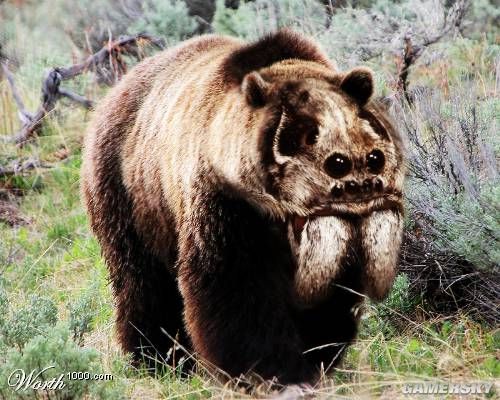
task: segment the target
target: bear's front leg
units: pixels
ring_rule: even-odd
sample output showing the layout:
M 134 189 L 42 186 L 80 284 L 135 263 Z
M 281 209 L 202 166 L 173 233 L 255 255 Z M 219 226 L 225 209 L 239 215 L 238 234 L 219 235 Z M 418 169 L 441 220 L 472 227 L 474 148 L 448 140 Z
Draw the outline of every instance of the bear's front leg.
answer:
M 179 283 L 184 300 L 186 326 L 196 352 L 211 363 L 233 376 L 253 372 L 266 379 L 277 377 L 281 384 L 311 382 L 314 378 L 314 369 L 306 362 L 302 353 L 304 349 L 298 333 L 290 300 L 292 283 L 290 249 L 282 236 L 276 230 L 276 225 L 260 215 L 246 202 L 218 193 L 213 195 L 200 197 L 183 220 L 179 237 Z

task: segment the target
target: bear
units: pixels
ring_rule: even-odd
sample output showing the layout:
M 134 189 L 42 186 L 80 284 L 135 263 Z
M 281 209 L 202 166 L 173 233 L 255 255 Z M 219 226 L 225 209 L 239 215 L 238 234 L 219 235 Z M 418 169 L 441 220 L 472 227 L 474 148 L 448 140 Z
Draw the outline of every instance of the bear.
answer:
M 116 305 L 116 331 L 122 349 L 133 354 L 134 362 L 157 360 L 176 366 L 180 361 L 169 349 L 178 348 L 232 377 L 250 373 L 285 384 L 315 383 L 320 371 L 336 365 L 355 336 L 364 298 L 380 300 L 386 296 L 395 278 L 403 229 L 404 145 L 384 105 L 373 98 L 374 82 L 372 71 L 362 66 L 341 73 L 312 39 L 285 28 L 252 42 L 213 34 L 195 37 L 141 61 L 110 91 L 95 110 L 84 141 L 81 187 L 92 230 L 100 244 L 109 272 Z

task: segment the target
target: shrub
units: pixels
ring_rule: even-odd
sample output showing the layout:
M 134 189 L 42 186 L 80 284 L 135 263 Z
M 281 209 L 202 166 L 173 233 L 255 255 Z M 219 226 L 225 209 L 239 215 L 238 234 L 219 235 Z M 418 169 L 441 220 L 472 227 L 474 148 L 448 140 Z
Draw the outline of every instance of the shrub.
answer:
M 90 53 L 98 51 L 109 39 L 117 38 L 120 35 L 125 34 L 130 23 L 130 19 L 125 15 L 124 10 L 125 5 L 129 5 L 132 1 L 108 0 L 80 0 L 77 2 L 69 2 L 65 0 L 50 1 L 55 14 L 59 15 L 61 21 L 56 25 L 63 29 L 77 47 Z
M 2 333 L 7 344 L 11 346 L 16 346 L 19 350 L 23 348 L 26 343 L 34 337 L 52 329 L 57 321 L 57 308 L 54 302 L 48 298 L 36 295 L 32 295 L 27 305 L 18 309 L 13 311 L 6 322 L 3 328 Z
M 97 282 L 89 288 L 74 302 L 69 305 L 69 328 L 73 335 L 73 340 L 78 344 L 82 346 L 84 335 L 92 330 L 91 324 L 98 311 L 99 286 Z
M 34 397 L 45 396 L 58 399 L 79 398 L 90 395 L 94 398 L 123 398 L 123 389 L 112 381 L 102 381 L 90 379 L 69 379 L 67 373 L 74 372 L 83 372 L 88 373 L 92 376 L 96 374 L 103 374 L 99 354 L 94 349 L 83 349 L 71 340 L 67 326 L 61 324 L 42 335 L 35 336 L 26 343 L 22 352 L 15 349 L 9 349 L 0 368 L 0 394 L 5 398 L 14 396 L 25 397 Z M 43 373 L 43 381 L 48 381 L 63 375 L 64 388 L 52 391 L 32 388 L 15 390 L 8 384 L 9 378 L 16 371 L 23 370 L 27 375 L 34 370 L 35 374 L 44 369 L 46 369 Z M 16 383 L 16 377 L 11 377 L 11 383 Z
M 499 147 L 496 113 L 500 104 L 497 100 L 479 99 L 471 89 L 467 92 L 461 90 L 448 100 L 444 100 L 439 92 L 416 95 L 413 109 L 406 109 L 402 114 L 403 128 L 408 134 L 411 144 L 409 149 L 410 165 L 410 178 L 407 186 L 408 204 L 417 222 L 433 236 L 435 245 L 442 250 L 449 250 L 482 269 L 491 269 L 500 264 L 499 240 L 500 222 L 498 218 L 498 209 L 500 202 L 496 157 Z
M 387 0 L 378 0 L 370 3 L 370 7 L 364 8 L 349 6 L 337 10 L 329 17 L 326 8 L 318 1 L 294 0 L 279 1 L 275 0 L 259 0 L 241 4 L 237 10 L 223 8 L 223 0 L 218 0 L 214 22 L 215 31 L 252 39 L 285 26 L 297 29 L 316 38 L 331 57 L 344 66 L 352 66 L 383 55 L 402 55 L 405 44 L 404 37 L 410 33 L 415 45 L 419 45 L 436 34 L 442 29 L 446 19 L 455 17 L 453 12 L 445 7 L 444 2 L 436 0 L 408 0 L 400 2 L 394 2 Z
M 235 10 L 224 7 L 224 0 L 219 0 L 214 18 L 214 28 L 216 32 L 220 33 L 233 35 L 249 39 L 253 39 L 283 27 L 292 27 L 307 33 L 313 33 L 325 25 L 327 18 L 325 9 L 320 2 L 303 0 L 286 0 L 282 1 L 274 0 L 257 0 L 253 2 L 243 3 Z
M 500 288 L 500 272 L 498 268 L 500 261 L 500 222 L 498 216 L 500 205 L 500 190 L 498 184 L 498 166 L 496 161 L 500 147 L 497 139 L 499 101 L 481 97 L 473 86 L 463 84 L 461 89 L 455 88 L 447 100 L 441 92 L 429 90 L 415 93 L 413 107 L 403 106 L 398 112 L 402 130 L 409 136 L 409 174 L 406 191 L 408 209 L 413 228 L 408 231 L 403 254 L 403 269 L 409 273 L 416 289 L 425 293 L 428 303 L 438 309 L 452 311 L 459 307 L 477 311 L 474 316 L 497 322 L 500 317 L 498 308 L 494 307 Z
M 132 24 L 129 29 L 130 33 L 145 32 L 165 38 L 167 44 L 172 45 L 193 35 L 198 26 L 196 20 L 188 14 L 188 9 L 185 2 L 178 0 L 150 0 L 144 3 L 142 13 Z
M 402 273 L 397 276 L 392 289 L 387 298 L 381 304 L 376 306 L 379 316 L 386 317 L 394 316 L 398 317 L 401 315 L 410 315 L 419 301 L 418 297 L 411 296 L 410 287 L 410 281 L 406 273 Z
M 245 3 L 241 4 L 237 9 L 225 8 L 224 5 L 224 0 L 217 0 L 216 7 L 216 11 L 213 23 L 214 29 L 217 33 L 231 35 L 244 38 L 251 36 L 251 33 L 248 31 L 253 19 L 255 22 L 255 14 L 250 4 Z
M 421 302 L 420 297 L 411 291 L 411 283 L 407 274 L 403 272 L 398 275 L 390 292 L 386 299 L 380 303 L 374 303 L 370 301 L 365 305 L 365 312 L 362 316 L 361 321 L 361 325 L 362 337 L 373 337 L 381 333 L 387 338 L 391 337 L 405 329 L 408 325 L 407 318 L 412 318 L 415 314 L 416 308 Z
M 80 299 L 70 306 L 70 317 L 68 323 L 58 322 L 56 306 L 52 299 L 34 294 L 24 307 L 17 308 L 9 304 L 7 293 L 4 287 L 0 285 L 0 398 L 25 397 L 43 397 L 60 399 L 89 397 L 94 398 L 123 398 L 124 389 L 118 380 L 70 379 L 66 373 L 79 372 L 87 373 L 91 376 L 103 373 L 101 358 L 96 350 L 79 346 L 85 333 L 90 332 L 90 325 L 95 311 L 98 286 L 94 285 L 85 292 Z M 63 375 L 64 388 L 48 392 L 31 388 L 16 391 L 9 384 L 9 376 L 12 382 L 16 382 L 16 371 L 23 370 L 26 375 L 35 370 L 35 374 L 46 368 L 41 377 L 44 382 Z

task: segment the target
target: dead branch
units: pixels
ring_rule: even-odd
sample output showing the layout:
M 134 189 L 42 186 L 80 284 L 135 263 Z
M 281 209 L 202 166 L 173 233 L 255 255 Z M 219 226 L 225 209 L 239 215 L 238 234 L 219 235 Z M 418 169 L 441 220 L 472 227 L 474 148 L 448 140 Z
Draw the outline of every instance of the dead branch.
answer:
M 10 136 L 2 137 L 1 140 L 5 142 L 12 142 L 22 146 L 41 128 L 44 119 L 55 107 L 56 103 L 61 97 L 65 97 L 78 104 L 88 109 L 93 107 L 93 101 L 60 86 L 62 81 L 68 80 L 88 71 L 96 72 L 101 68 L 110 69 L 114 78 L 113 81 L 119 80 L 126 71 L 126 64 L 121 55 L 128 54 L 138 59 L 142 58 L 141 43 L 147 43 L 159 48 L 163 47 L 162 40 L 146 34 L 139 34 L 132 36 L 121 36 L 115 41 L 110 41 L 100 50 L 81 63 L 72 65 L 68 67 L 54 67 L 48 71 L 42 83 L 42 89 L 41 104 L 34 115 L 27 111 L 16 87 L 13 76 L 9 70 L 6 63 L 0 60 L 2 70 L 8 81 L 15 101 L 18 108 L 22 127 L 18 133 Z
M 142 54 L 140 50 L 141 44 L 148 44 L 158 48 L 164 48 L 164 40 L 143 33 L 132 36 L 121 36 L 115 41 L 110 40 L 104 47 L 97 52 L 87 58 L 84 62 L 64 68 L 58 68 L 62 80 L 67 80 L 73 78 L 85 71 L 97 71 L 99 67 L 109 68 L 116 73 L 121 71 L 114 71 L 117 65 L 121 68 L 123 61 L 120 54 L 129 54 L 137 58 L 141 58 Z M 122 76 L 118 74 L 119 79 Z
M 42 84 L 42 102 L 35 114 L 30 117 L 32 118 L 21 119 L 23 123 L 21 130 L 17 134 L 1 138 L 6 142 L 13 142 L 22 145 L 41 128 L 44 117 L 54 109 L 56 103 L 60 96 L 59 87 L 61 81 L 61 77 L 56 68 L 52 68 L 47 74 Z M 12 78 L 11 88 L 16 88 Z M 2 69 L 7 70 L 5 63 Z M 22 114 L 26 117 L 28 115 Z
M 404 41 L 402 61 L 398 75 L 398 88 L 403 94 L 408 103 L 411 103 L 411 98 L 408 91 L 408 80 L 409 70 L 412 65 L 414 65 L 425 49 L 431 45 L 436 43 L 455 29 L 460 27 L 470 3 L 469 0 L 459 0 L 453 4 L 446 16 L 442 27 L 438 32 L 431 36 L 427 37 L 420 43 L 416 43 L 412 36 L 411 32 L 408 32 L 403 39 Z
M 27 111 L 20 95 L 15 84 L 13 75 L 7 67 L 8 66 L 1 61 L 0 65 L 10 87 L 15 102 L 17 106 L 20 120 L 24 124 L 28 123 L 33 117 L 33 115 Z
M 59 94 L 75 102 L 80 104 L 82 106 L 87 109 L 92 109 L 94 106 L 94 102 L 76 93 L 74 93 L 67 89 L 62 87 L 59 87 Z

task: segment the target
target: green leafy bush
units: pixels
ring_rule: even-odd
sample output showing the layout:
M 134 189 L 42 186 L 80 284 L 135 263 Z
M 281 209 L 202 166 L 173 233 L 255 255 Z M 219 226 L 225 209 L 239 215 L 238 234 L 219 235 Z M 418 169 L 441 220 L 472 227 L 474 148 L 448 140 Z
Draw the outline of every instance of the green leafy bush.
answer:
M 312 33 L 316 32 L 324 26 L 327 20 L 326 10 L 320 2 L 303 0 L 286 0 L 282 1 L 274 0 L 257 0 L 253 2 L 243 3 L 236 10 L 225 8 L 223 0 L 219 0 L 214 18 L 214 28 L 217 33 L 228 34 L 249 39 L 255 39 L 266 33 L 271 32 L 283 27 L 292 27 L 307 33 Z
M 108 399 L 123 398 L 123 388 L 118 384 L 110 380 L 78 379 L 72 379 L 66 374 L 74 372 L 81 372 L 88 373 L 91 377 L 103 373 L 99 355 L 96 350 L 80 348 L 71 338 L 69 330 L 64 324 L 60 324 L 48 330 L 44 335 L 36 335 L 26 343 L 22 352 L 12 348 L 8 350 L 0 367 L 0 394 L 5 398 L 14 396 L 23 397 L 38 397 L 44 394 L 56 399 L 81 398 L 89 395 L 93 398 L 104 398 Z M 35 371 L 35 375 L 43 370 L 41 378 L 44 382 L 61 377 L 64 387 L 59 386 L 56 390 L 44 390 L 31 387 L 14 390 L 15 383 L 19 382 L 19 376 L 15 373 L 29 375 L 31 371 Z
M 79 299 L 69 306 L 70 314 L 68 322 L 58 321 L 56 305 L 52 299 L 37 295 L 32 295 L 24 307 L 14 307 L 8 300 L 8 296 L 4 286 L 0 286 L 0 398 L 21 398 L 46 396 L 52 398 L 61 399 L 90 397 L 98 399 L 103 398 L 123 398 L 124 389 L 120 381 L 115 381 L 108 375 L 105 380 L 93 379 L 96 374 L 103 375 L 102 361 L 97 350 L 80 347 L 84 335 L 89 332 L 92 320 L 96 310 L 98 286 L 94 284 Z M 15 390 L 16 383 L 24 373 L 27 378 L 32 370 L 36 376 L 42 370 L 41 381 L 49 381 L 63 375 L 61 385 L 57 389 L 48 391 L 28 385 Z M 67 375 L 72 372 L 81 372 L 86 374 L 73 377 Z M 87 376 L 91 379 L 81 379 Z
M 400 273 L 396 278 L 391 291 L 382 304 L 376 306 L 378 313 L 382 318 L 387 317 L 394 316 L 398 318 L 402 315 L 406 316 L 410 315 L 419 301 L 419 299 L 413 296 L 410 290 L 410 281 L 406 273 Z
M 84 335 L 92 330 L 92 323 L 98 311 L 97 309 L 100 304 L 98 303 L 99 295 L 99 288 L 98 284 L 94 284 L 89 288 L 75 301 L 69 305 L 69 328 L 73 335 L 73 340 L 80 345 L 83 344 Z
M 381 333 L 388 337 L 392 337 L 399 331 L 407 326 L 407 318 L 412 318 L 416 309 L 417 305 L 421 303 L 420 297 L 411 291 L 410 284 L 410 279 L 406 273 L 400 273 L 396 278 L 393 286 L 387 298 L 382 303 L 375 303 L 368 301 L 366 308 L 366 312 L 362 317 L 362 329 L 367 337 L 372 337 Z
M 22 349 L 28 341 L 38 335 L 42 335 L 47 331 L 51 330 L 57 321 L 57 307 L 51 299 L 36 295 L 32 295 L 28 304 L 23 307 L 13 310 L 3 328 L 2 333 L 7 344 Z
M 141 32 L 145 32 L 165 38 L 168 44 L 172 44 L 185 39 L 193 35 L 198 25 L 195 19 L 188 14 L 188 9 L 184 1 L 177 0 L 150 0 L 144 3 L 142 15 L 132 23 L 129 29 L 131 33 Z
M 410 141 L 410 176 L 407 187 L 407 198 L 412 215 L 434 240 L 434 245 L 445 251 L 449 251 L 473 264 L 480 269 L 490 270 L 500 265 L 500 220 L 497 215 L 500 205 L 500 188 L 498 184 L 498 172 L 496 160 L 500 147 L 497 133 L 500 104 L 497 100 L 479 100 L 472 90 L 467 93 L 460 91 L 447 100 L 443 99 L 439 93 L 416 95 L 413 109 L 403 111 L 404 130 L 408 133 Z
M 500 101 L 482 97 L 476 87 L 462 83 L 446 98 L 437 90 L 416 91 L 412 107 L 403 106 L 398 112 L 402 132 L 408 134 L 409 175 L 406 186 L 407 206 L 413 228 L 408 230 L 403 253 L 402 269 L 409 274 L 415 290 L 425 297 L 428 308 L 447 313 L 462 309 L 470 311 L 474 317 L 488 321 L 499 321 L 500 311 L 496 305 L 500 288 L 500 221 L 499 217 L 500 197 L 497 162 L 500 145 L 497 132 Z

